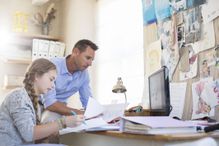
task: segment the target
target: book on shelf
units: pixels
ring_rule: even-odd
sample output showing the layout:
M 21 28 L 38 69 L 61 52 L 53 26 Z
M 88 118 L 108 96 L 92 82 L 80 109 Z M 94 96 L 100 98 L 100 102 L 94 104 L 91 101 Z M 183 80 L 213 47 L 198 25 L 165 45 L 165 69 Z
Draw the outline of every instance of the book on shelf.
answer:
M 195 133 L 197 132 L 197 128 L 196 124 L 190 122 L 178 120 L 172 118 L 167 116 L 132 116 L 128 117 L 122 117 L 120 123 L 120 131 L 128 133 L 143 134 L 166 134 L 185 133 Z

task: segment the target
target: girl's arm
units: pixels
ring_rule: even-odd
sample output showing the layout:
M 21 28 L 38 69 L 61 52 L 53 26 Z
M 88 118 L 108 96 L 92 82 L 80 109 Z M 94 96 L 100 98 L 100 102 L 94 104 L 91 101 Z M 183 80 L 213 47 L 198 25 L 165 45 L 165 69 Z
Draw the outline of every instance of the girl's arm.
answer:
M 49 136 L 53 134 L 58 134 L 58 131 L 64 128 L 69 127 L 74 127 L 80 125 L 84 120 L 84 116 L 82 115 L 78 115 L 76 116 L 66 116 L 53 122 L 50 122 L 46 124 L 38 125 L 34 126 L 33 140 L 37 140 L 48 137 Z

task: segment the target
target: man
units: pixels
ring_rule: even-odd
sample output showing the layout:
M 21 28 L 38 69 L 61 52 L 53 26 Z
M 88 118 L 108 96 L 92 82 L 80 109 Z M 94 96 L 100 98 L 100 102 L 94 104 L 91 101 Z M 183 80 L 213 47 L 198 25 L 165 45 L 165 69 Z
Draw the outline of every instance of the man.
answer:
M 87 104 L 89 96 L 90 97 L 92 97 L 91 90 L 89 84 L 90 80 L 89 79 L 89 75 L 87 69 L 90 65 L 91 66 L 95 56 L 95 52 L 98 48 L 94 43 L 89 40 L 84 39 L 78 41 L 73 48 L 72 51 L 71 55 L 69 55 L 65 58 L 54 58 L 50 60 L 56 65 L 57 69 L 57 77 L 55 83 L 55 89 L 53 89 L 43 96 L 42 101 L 43 104 L 46 109 L 43 113 L 42 115 L 41 122 L 44 123 L 54 120 L 58 118 L 62 115 L 70 115 L 73 113 L 80 114 L 84 113 L 81 111 L 67 106 L 66 103 L 68 98 L 77 92 L 79 92 L 81 104 L 85 109 Z

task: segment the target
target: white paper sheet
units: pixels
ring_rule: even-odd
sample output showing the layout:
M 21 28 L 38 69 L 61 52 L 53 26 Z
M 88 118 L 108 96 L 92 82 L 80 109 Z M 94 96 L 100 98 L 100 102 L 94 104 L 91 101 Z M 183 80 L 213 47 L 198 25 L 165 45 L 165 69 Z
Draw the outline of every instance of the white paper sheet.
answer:
M 193 108 L 192 119 L 203 118 L 201 117 L 210 116 L 214 116 L 214 108 L 217 104 L 217 97 L 214 90 L 214 85 L 213 78 L 206 78 L 192 84 L 192 90 L 193 104 Z
M 210 22 L 202 26 L 203 28 L 201 36 L 201 40 L 196 42 L 192 44 L 190 45 L 192 45 L 195 52 L 196 53 L 198 53 L 202 51 L 206 50 L 210 48 L 213 48 L 215 45 L 215 35 L 214 26 L 213 22 Z
M 202 9 L 203 21 L 205 24 L 211 21 L 217 17 L 218 15 L 219 17 L 219 9 L 218 0 L 208 0 L 208 2 L 202 6 Z
M 117 124 L 118 125 L 114 124 L 106 124 L 108 125 L 104 125 L 100 127 L 96 127 L 87 129 L 86 131 L 90 131 L 88 132 L 93 131 L 104 131 L 108 130 L 113 131 L 118 131 L 119 129 L 119 125 Z
M 104 105 L 104 111 L 102 116 L 103 118 L 106 122 L 110 122 L 115 119 L 124 115 L 124 111 L 126 106 L 124 105 L 126 104 L 122 104 L 122 103 L 120 104 L 114 104 Z
M 101 104 L 100 105 L 98 101 L 93 98 L 89 98 L 89 99 L 86 110 L 84 115 L 86 119 L 90 119 L 89 118 L 95 117 L 103 113 L 104 112 L 104 108 Z
M 162 51 L 161 46 L 161 40 L 157 40 L 159 41 L 156 41 L 150 44 L 147 49 L 146 52 L 146 56 L 145 60 L 146 58 L 145 62 L 148 74 L 149 75 L 156 71 L 157 70 L 161 68 L 161 49 Z M 149 60 L 151 61 L 146 61 Z
M 175 116 L 179 118 L 182 118 L 184 106 L 185 99 L 186 89 L 187 83 L 170 83 L 170 101 L 172 108 L 172 112 L 171 110 L 170 116 L 173 117 Z
M 121 116 L 123 116 L 125 108 L 125 104 L 115 104 L 101 105 L 98 101 L 93 98 L 90 98 L 88 102 L 88 103 L 84 116 L 85 114 L 85 118 L 88 119 L 96 117 L 101 117 L 107 122 L 109 122 Z
M 88 120 L 85 121 L 85 124 L 83 123 L 79 126 L 72 128 L 68 127 L 59 131 L 59 134 L 62 135 L 68 133 L 75 132 L 79 132 L 90 128 L 99 127 L 106 125 L 107 125 L 107 122 L 105 121 L 100 117 L 101 118 L 95 118 Z

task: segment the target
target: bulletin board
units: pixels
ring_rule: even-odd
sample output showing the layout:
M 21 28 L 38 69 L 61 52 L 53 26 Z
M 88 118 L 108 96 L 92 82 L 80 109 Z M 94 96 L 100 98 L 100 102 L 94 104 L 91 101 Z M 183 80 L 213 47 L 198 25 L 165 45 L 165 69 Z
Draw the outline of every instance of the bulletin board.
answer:
M 179 83 L 186 83 L 186 88 L 183 111 L 181 118 L 186 120 L 193 119 L 198 119 L 206 116 L 211 117 L 214 115 L 214 111 L 219 102 L 219 6 L 217 0 L 142 0 L 143 12 L 144 17 L 149 12 L 154 12 L 154 18 L 144 20 L 144 56 L 145 60 L 144 64 L 145 70 L 145 78 L 157 70 L 162 66 L 167 66 L 169 70 L 169 75 L 170 83 L 176 83 L 175 86 Z M 159 56 L 150 54 L 161 54 Z

